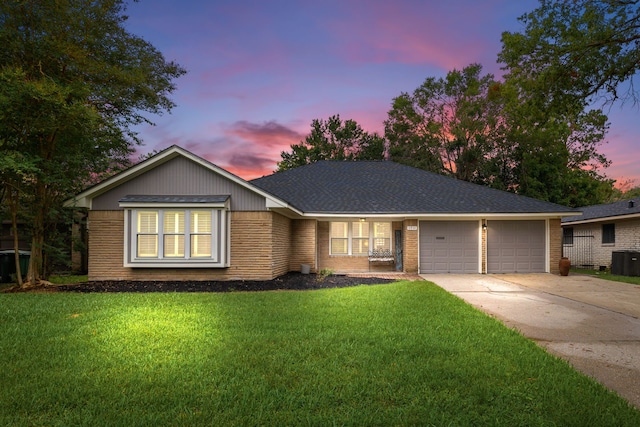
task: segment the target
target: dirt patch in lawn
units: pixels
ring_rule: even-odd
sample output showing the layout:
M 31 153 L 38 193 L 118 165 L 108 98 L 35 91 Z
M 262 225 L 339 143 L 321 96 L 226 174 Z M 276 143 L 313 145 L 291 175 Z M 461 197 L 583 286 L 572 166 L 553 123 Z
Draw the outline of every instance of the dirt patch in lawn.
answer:
M 241 280 L 223 281 L 100 281 L 81 283 L 70 285 L 56 285 L 52 287 L 47 287 L 50 291 L 67 292 L 201 292 L 262 291 L 285 290 L 306 290 L 332 288 L 339 288 L 362 285 L 382 284 L 393 283 L 395 279 L 375 277 L 357 277 L 345 275 L 338 275 L 322 276 L 314 274 L 303 274 L 294 272 L 286 274 L 272 280 L 258 281 L 245 281 Z

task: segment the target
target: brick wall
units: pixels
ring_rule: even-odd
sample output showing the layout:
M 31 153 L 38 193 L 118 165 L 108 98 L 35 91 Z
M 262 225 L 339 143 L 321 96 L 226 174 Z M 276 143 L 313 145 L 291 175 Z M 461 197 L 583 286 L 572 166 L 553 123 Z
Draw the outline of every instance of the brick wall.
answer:
M 481 235 L 481 272 L 486 275 L 487 269 L 487 229 L 483 225 Z M 485 225 L 487 224 L 486 220 L 483 220 L 482 224 Z
M 231 212 L 230 251 L 230 268 L 197 269 L 189 268 L 123 268 L 124 250 L 124 211 L 89 211 L 89 280 L 231 280 L 235 279 L 248 280 L 261 280 L 274 278 L 287 268 L 282 266 L 289 263 L 283 261 L 288 255 L 289 250 L 287 241 L 289 220 L 276 213 L 270 212 Z
M 418 273 L 418 232 L 417 227 L 418 223 L 418 219 L 408 219 L 403 222 L 403 256 L 404 260 L 403 271 L 407 273 Z M 410 226 L 415 228 L 415 230 L 406 230 Z
M 316 264 L 316 237 L 317 221 L 309 219 L 291 220 L 291 251 L 290 256 L 289 271 L 300 271 L 302 264 L 307 264 L 311 266 L 311 271 L 314 272 L 318 270 Z
M 549 271 L 553 274 L 559 274 L 559 262 L 562 255 L 562 234 L 561 219 L 550 219 L 549 222 Z
M 610 267 L 612 259 L 612 252 L 616 251 L 629 250 L 640 251 L 640 219 L 628 219 L 623 220 L 573 225 L 574 235 L 583 234 L 592 235 L 591 244 L 592 259 L 590 260 L 595 269 L 601 266 Z M 611 244 L 608 243 L 602 244 L 602 223 L 615 223 L 615 243 Z M 585 242 L 578 243 L 578 239 L 574 237 L 574 246 L 564 247 L 565 256 L 568 256 L 574 264 L 579 251 L 578 244 L 588 244 Z
M 272 276 L 275 277 L 279 276 L 288 272 L 290 263 L 289 261 L 292 249 L 291 238 L 292 221 L 288 218 L 276 213 L 272 213 L 272 246 L 271 244 L 272 252 L 271 256 L 272 258 Z

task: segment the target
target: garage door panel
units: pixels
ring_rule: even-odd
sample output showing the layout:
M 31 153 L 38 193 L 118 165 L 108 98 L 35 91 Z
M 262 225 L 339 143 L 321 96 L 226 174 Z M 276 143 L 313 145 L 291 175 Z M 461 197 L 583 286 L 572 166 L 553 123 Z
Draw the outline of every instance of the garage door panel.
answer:
M 546 272 L 545 264 L 546 254 L 546 231 L 545 220 L 532 220 L 530 221 L 488 221 L 487 234 L 487 272 L 492 273 L 537 272 Z
M 425 273 L 477 273 L 479 260 L 479 223 L 475 221 L 420 221 L 420 272 Z

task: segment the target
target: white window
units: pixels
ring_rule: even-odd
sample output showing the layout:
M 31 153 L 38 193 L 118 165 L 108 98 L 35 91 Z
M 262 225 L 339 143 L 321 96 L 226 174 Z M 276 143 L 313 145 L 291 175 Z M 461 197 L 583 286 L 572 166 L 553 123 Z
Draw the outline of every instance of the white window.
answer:
M 143 204 L 128 208 L 132 203 L 121 203 L 125 208 L 125 253 L 124 266 L 134 267 L 228 267 L 229 245 L 228 220 L 226 202 L 220 207 L 179 206 L 168 208 L 147 207 Z
M 335 254 L 346 255 L 349 253 L 348 238 L 348 222 L 335 222 L 331 223 L 330 240 L 331 241 L 330 248 L 331 254 Z
M 390 222 L 377 222 L 356 221 L 352 222 L 330 222 L 330 255 L 344 255 L 367 256 L 370 251 L 374 249 L 379 250 L 384 249 L 391 250 L 391 233 L 392 227 Z
M 378 250 L 391 250 L 391 224 L 389 223 L 377 222 L 373 224 L 373 249 Z
M 368 255 L 369 251 L 369 232 L 370 224 L 366 222 L 351 222 L 352 236 L 352 255 Z

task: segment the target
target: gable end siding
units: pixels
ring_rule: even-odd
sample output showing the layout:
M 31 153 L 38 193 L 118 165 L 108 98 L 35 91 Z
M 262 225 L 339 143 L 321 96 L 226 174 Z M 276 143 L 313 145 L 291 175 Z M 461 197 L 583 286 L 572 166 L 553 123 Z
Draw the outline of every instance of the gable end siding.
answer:
M 92 210 L 119 210 L 119 200 L 128 195 L 151 195 L 164 196 L 179 195 L 184 196 L 215 195 L 231 195 L 231 210 L 240 211 L 266 211 L 266 203 L 265 198 L 247 189 L 224 177 L 213 172 L 190 160 L 183 157 L 177 157 L 146 172 L 94 198 L 92 204 Z

